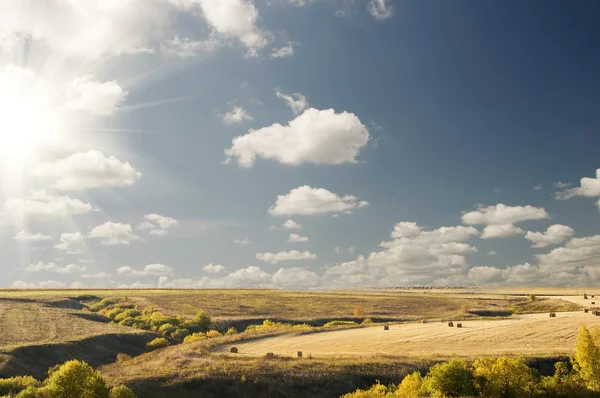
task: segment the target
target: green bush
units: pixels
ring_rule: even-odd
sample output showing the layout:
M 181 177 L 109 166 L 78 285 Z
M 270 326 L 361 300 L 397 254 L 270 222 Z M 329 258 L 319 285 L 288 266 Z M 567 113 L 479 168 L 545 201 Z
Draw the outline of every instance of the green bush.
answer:
M 135 318 L 128 317 L 123 319 L 122 319 L 117 323 L 120 325 L 124 326 L 133 327 L 137 323 Z
M 199 333 L 194 333 L 188 336 L 183 339 L 183 343 L 190 343 L 196 341 L 204 340 L 208 338 L 207 337 L 206 334 L 202 332 L 197 332 Z
M 34 378 L 30 376 L 17 376 L 12 378 L 0 379 L 0 396 L 17 393 L 29 387 L 38 387 L 40 384 L 40 382 Z
M 526 397 L 538 395 L 540 393 L 538 384 L 540 380 L 540 376 L 538 372 L 527 365 L 524 359 L 520 359 L 501 357 L 494 359 L 479 359 L 473 363 L 474 374 L 480 389 L 482 396 L 491 397 Z
M 424 396 L 425 394 L 423 391 L 423 379 L 419 372 L 415 372 L 411 374 L 406 376 L 399 385 L 397 395 L 406 398 L 419 398 Z
M 208 330 L 210 331 L 206 332 L 206 337 L 209 338 L 221 337 L 222 335 L 219 331 L 215 330 Z
M 154 349 L 161 348 L 168 346 L 169 344 L 168 340 L 164 338 L 156 338 L 148 343 L 147 342 L 147 347 Z
M 141 312 L 135 309 L 128 309 L 121 312 L 116 316 L 115 315 L 114 320 L 115 322 L 119 322 L 127 318 L 134 318 L 140 316 L 141 316 Z
M 437 364 L 430 368 L 429 372 L 423 381 L 423 388 L 433 397 L 460 397 L 477 395 L 473 374 L 464 361 L 458 360 L 451 360 L 451 361 Z
M 168 323 L 166 323 L 157 328 L 157 332 L 163 336 L 170 335 L 177 330 L 177 327 L 172 324 Z
M 110 398 L 136 398 L 136 396 L 131 389 L 126 386 L 122 385 L 121 385 L 114 387 L 110 390 L 109 397 Z
M 103 378 L 100 373 L 84 362 L 76 360 L 66 362 L 51 373 L 40 390 L 42 396 L 54 398 L 108 398 L 109 391 Z
M 185 320 L 180 324 L 180 328 L 182 328 L 186 329 L 191 333 L 195 333 L 200 332 L 202 331 L 200 327 L 196 322 L 189 320 Z
M 171 337 L 178 340 L 182 340 L 186 338 L 186 337 L 190 335 L 190 333 L 187 329 L 183 329 L 181 328 L 176 330 L 170 334 Z
M 124 298 L 103 298 L 98 302 L 89 307 L 89 310 L 92 311 L 96 312 L 101 310 L 111 305 L 113 305 L 124 301 Z
M 366 324 L 372 324 L 373 322 L 371 318 L 365 318 L 362 322 L 361 324 L 365 325 Z
M 193 319 L 194 322 L 198 325 L 199 329 L 199 331 L 203 332 L 207 332 L 211 327 L 212 323 L 212 319 L 210 317 L 205 311 L 202 310 L 197 312 Z
M 295 329 L 300 330 L 311 329 L 311 326 L 307 324 L 299 324 L 295 325 L 284 323 L 275 322 L 270 320 L 265 320 L 262 325 L 251 325 L 246 328 L 246 332 L 253 333 L 261 333 L 273 331 L 286 330 L 291 330 Z
M 115 320 L 117 316 L 126 311 L 124 308 L 118 307 L 113 307 L 113 308 L 106 310 L 102 310 L 101 313 L 112 320 Z
M 343 395 L 341 398 L 384 398 L 399 397 L 399 395 L 395 394 L 397 388 L 393 385 L 387 386 L 381 384 L 378 382 L 368 390 L 362 390 L 358 389 L 354 392 Z
M 38 388 L 30 386 L 23 390 L 14 397 L 16 398 L 42 398 Z
M 328 322 L 323 326 L 327 328 L 327 327 L 346 326 L 352 326 L 357 325 L 357 323 L 353 321 L 346 321 L 338 320 L 335 320 Z
M 234 327 L 230 327 L 225 334 L 228 335 L 234 335 L 238 333 L 237 331 Z

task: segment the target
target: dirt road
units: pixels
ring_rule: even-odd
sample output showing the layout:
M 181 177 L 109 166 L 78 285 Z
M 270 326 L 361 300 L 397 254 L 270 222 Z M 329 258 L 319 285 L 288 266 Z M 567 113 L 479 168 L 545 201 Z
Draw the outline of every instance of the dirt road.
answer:
M 295 356 L 297 351 L 303 351 L 304 355 L 310 354 L 314 357 L 331 356 L 363 356 L 387 354 L 387 355 L 434 358 L 439 357 L 463 357 L 517 355 L 529 356 L 570 355 L 574 352 L 575 339 L 580 325 L 584 322 L 588 327 L 600 326 L 600 316 L 595 316 L 590 313 L 576 312 L 557 313 L 556 318 L 550 318 L 548 314 L 534 314 L 514 316 L 507 319 L 470 321 L 462 321 L 463 328 L 451 327 L 441 322 L 421 324 L 417 323 L 393 325 L 386 331 L 382 326 L 299 335 L 287 335 L 236 344 L 240 355 L 261 356 L 268 352 L 286 356 Z M 230 346 L 222 348 L 223 352 L 228 352 Z

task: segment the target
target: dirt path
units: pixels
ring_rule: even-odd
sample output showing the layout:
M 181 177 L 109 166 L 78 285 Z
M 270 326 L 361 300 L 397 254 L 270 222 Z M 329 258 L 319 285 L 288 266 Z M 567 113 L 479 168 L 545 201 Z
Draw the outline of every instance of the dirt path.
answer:
M 581 324 L 585 323 L 588 327 L 600 326 L 600 316 L 582 312 L 557 313 L 556 318 L 550 318 L 548 314 L 532 314 L 516 316 L 506 319 L 494 320 L 464 321 L 462 328 L 448 327 L 446 323 L 407 324 L 391 325 L 389 330 L 384 330 L 383 326 L 326 332 L 303 335 L 287 335 L 235 344 L 239 351 L 238 355 L 261 356 L 268 352 L 272 352 L 278 355 L 295 356 L 297 351 L 303 351 L 304 355 L 310 354 L 315 357 L 328 356 L 362 356 L 386 354 L 391 355 L 434 358 L 439 357 L 466 357 L 512 355 L 534 356 L 557 355 L 570 355 L 574 352 L 575 338 Z M 222 348 L 222 352 L 229 352 L 230 345 Z

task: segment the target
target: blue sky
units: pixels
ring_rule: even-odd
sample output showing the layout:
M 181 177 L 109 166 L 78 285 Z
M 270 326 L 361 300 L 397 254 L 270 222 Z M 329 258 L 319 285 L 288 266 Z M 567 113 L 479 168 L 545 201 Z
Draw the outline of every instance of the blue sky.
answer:
M 14 15 L 0 24 L 0 107 L 7 116 L 0 124 L 0 248 L 4 258 L 0 287 L 130 286 L 189 287 L 269 287 L 304 289 L 420 284 L 460 284 L 590 285 L 600 280 L 600 175 L 597 151 L 600 141 L 598 27 L 599 6 L 590 0 L 568 7 L 556 0 L 542 3 L 504 2 L 357 0 L 133 0 L 110 2 L 48 1 L 44 7 L 14 0 L 0 4 L 0 15 Z M 289 218 L 302 228 L 285 229 L 284 224 Z

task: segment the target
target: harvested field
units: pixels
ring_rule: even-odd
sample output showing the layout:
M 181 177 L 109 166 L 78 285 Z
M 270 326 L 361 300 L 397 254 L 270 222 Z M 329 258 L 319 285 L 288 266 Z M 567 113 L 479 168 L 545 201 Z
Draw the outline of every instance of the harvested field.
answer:
M 286 335 L 235 344 L 241 356 L 260 356 L 273 351 L 276 355 L 292 356 L 299 350 L 316 357 L 335 356 L 357 356 L 380 355 L 431 358 L 468 357 L 514 355 L 531 357 L 569 355 L 573 354 L 576 335 L 581 324 L 585 323 L 588 327 L 600 326 L 600 318 L 581 312 L 558 313 L 556 318 L 550 318 L 547 313 L 515 316 L 507 319 L 491 320 L 478 320 L 462 322 L 462 328 L 449 328 L 446 323 L 418 323 L 391 325 L 390 330 L 385 332 L 382 327 L 373 327 L 300 335 Z M 228 346 L 219 349 L 228 352 Z

